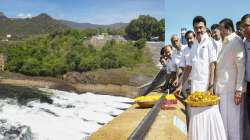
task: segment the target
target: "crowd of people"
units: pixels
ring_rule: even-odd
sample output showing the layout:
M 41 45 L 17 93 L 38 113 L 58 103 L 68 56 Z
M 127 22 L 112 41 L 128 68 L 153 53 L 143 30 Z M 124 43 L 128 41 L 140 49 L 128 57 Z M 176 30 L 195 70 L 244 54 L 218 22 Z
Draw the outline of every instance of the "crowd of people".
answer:
M 177 35 L 172 35 L 171 40 L 171 45 L 167 45 L 162 48 L 160 61 L 163 66 L 160 72 L 145 93 L 146 94 L 165 80 L 162 90 L 168 89 L 177 96 L 182 97 L 183 99 L 187 98 L 190 93 L 197 91 L 208 91 L 220 97 L 219 110 L 222 119 L 226 137 L 227 140 L 249 140 L 247 134 L 249 130 L 245 128 L 248 127 L 250 123 L 248 116 L 250 116 L 250 14 L 246 14 L 236 24 L 236 32 L 232 20 L 228 18 L 223 19 L 218 23 L 211 26 L 210 31 L 207 25 L 205 18 L 201 16 L 194 17 L 193 22 L 193 31 L 187 31 L 185 35 L 187 45 L 182 45 Z M 206 131 L 205 127 L 202 131 Z

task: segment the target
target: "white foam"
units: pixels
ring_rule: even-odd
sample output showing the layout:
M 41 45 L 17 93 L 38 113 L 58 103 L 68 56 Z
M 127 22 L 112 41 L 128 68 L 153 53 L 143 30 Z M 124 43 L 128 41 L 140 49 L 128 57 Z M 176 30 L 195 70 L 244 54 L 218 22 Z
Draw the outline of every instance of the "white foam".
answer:
M 53 93 L 52 100 L 53 98 L 53 104 L 44 103 L 40 103 L 38 100 L 29 102 L 26 106 L 19 106 L 12 102 L 14 101 L 9 101 L 12 99 L 0 100 L 0 118 L 5 118 L 12 122 L 17 122 L 24 125 L 30 126 L 36 140 L 81 140 L 85 138 L 91 134 L 99 129 L 102 125 L 107 123 L 111 121 L 114 117 L 125 111 L 120 109 L 125 109 L 130 107 L 133 100 L 125 97 L 121 97 L 105 95 L 99 95 L 91 93 L 77 94 L 72 92 L 68 92 L 50 89 L 40 89 L 52 93 Z

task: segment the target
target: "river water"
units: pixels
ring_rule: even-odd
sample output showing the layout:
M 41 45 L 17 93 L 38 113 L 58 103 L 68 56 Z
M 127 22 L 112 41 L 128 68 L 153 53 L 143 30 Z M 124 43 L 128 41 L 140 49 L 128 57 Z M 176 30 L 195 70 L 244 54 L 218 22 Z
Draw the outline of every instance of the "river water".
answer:
M 5 119 L 14 124 L 28 125 L 31 129 L 33 140 L 83 140 L 85 139 L 94 132 L 123 112 L 132 105 L 133 99 L 122 97 L 106 95 L 102 95 L 94 94 L 89 92 L 82 94 L 80 94 L 50 89 L 39 89 L 41 90 L 52 93 L 51 99 L 53 100 L 53 104 L 44 103 L 40 103 L 40 101 L 36 100 L 28 102 L 28 104 L 24 106 L 18 106 L 14 99 L 5 99 L 0 100 L 0 119 Z

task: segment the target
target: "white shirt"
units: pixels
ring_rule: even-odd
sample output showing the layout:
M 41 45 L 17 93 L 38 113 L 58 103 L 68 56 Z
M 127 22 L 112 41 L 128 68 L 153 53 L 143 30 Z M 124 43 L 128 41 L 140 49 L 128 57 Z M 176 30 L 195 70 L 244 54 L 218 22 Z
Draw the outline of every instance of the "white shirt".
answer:
M 216 60 L 216 55 L 214 49 L 213 43 L 211 38 L 209 37 L 207 33 L 205 33 L 202 37 L 201 41 L 199 44 L 197 40 L 196 40 L 193 45 L 191 51 L 191 55 L 190 60 L 192 68 L 191 75 L 192 79 L 191 80 L 191 91 L 207 91 L 209 82 L 210 70 L 210 63 L 215 62 Z
M 172 58 L 170 58 L 166 60 L 165 63 L 165 67 L 163 67 L 167 72 L 167 74 L 170 74 L 172 69 L 173 69 L 173 65 Z
M 218 40 L 218 41 L 214 39 L 213 40 L 213 41 L 216 53 L 216 55 L 217 59 L 221 51 L 222 47 L 222 39 Z
M 183 51 L 180 63 L 180 67 L 192 66 L 191 65 L 191 60 L 190 62 L 191 52 L 191 47 L 185 47 Z
M 171 70 L 172 72 L 176 72 L 178 67 L 180 67 L 180 65 L 183 54 L 184 49 L 188 46 L 184 45 L 183 45 L 182 44 L 181 49 L 180 51 L 176 50 L 173 51 L 172 58 L 172 63 Z
M 183 51 L 182 57 L 181 58 L 180 67 L 184 67 L 182 68 L 189 66 L 191 66 L 191 62 L 190 60 L 191 54 L 191 50 L 192 46 L 190 47 L 187 46 Z M 182 83 L 182 92 L 186 92 L 187 89 L 190 89 L 191 86 L 189 80 L 190 82 L 191 76 L 192 75 L 189 75 L 188 80 L 184 83 Z
M 234 93 L 236 89 L 237 90 L 242 91 L 243 87 L 243 82 L 245 71 L 245 51 L 244 47 L 243 42 L 240 37 L 235 34 L 237 33 L 233 33 L 228 36 L 227 36 L 223 42 L 223 47 L 221 53 L 218 58 L 217 62 L 216 75 L 217 75 L 216 80 L 216 92 L 219 94 L 226 94 L 224 93 L 230 94 L 229 90 Z

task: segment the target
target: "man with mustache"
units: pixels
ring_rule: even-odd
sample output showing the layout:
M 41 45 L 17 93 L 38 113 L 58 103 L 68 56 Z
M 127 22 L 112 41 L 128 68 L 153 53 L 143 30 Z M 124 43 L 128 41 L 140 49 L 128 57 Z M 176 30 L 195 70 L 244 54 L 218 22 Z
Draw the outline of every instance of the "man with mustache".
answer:
M 191 92 L 199 91 L 204 92 L 209 91 L 213 93 L 213 88 L 214 76 L 216 57 L 216 52 L 211 37 L 207 34 L 206 29 L 206 21 L 204 17 L 200 16 L 196 16 L 193 20 L 193 27 L 195 32 L 196 38 L 191 50 L 191 55 L 190 60 L 191 64 Z M 218 105 L 213 106 L 205 107 L 190 107 L 190 118 L 188 136 L 189 140 L 226 140 L 226 137 L 224 128 L 222 118 L 220 114 Z
M 214 45 L 216 52 L 216 53 L 217 59 L 221 51 L 222 47 L 222 41 L 219 28 L 219 24 L 213 24 L 211 27 L 212 35 L 211 33 L 213 40 Z
M 242 40 L 235 32 L 233 23 L 231 19 L 226 18 L 220 21 L 220 26 L 221 34 L 223 41 L 222 49 L 220 54 L 217 60 L 216 73 L 216 94 L 220 96 L 220 102 L 219 106 L 225 129 L 226 135 L 228 140 L 243 140 L 243 106 L 242 93 L 244 80 L 245 66 L 245 51 Z

